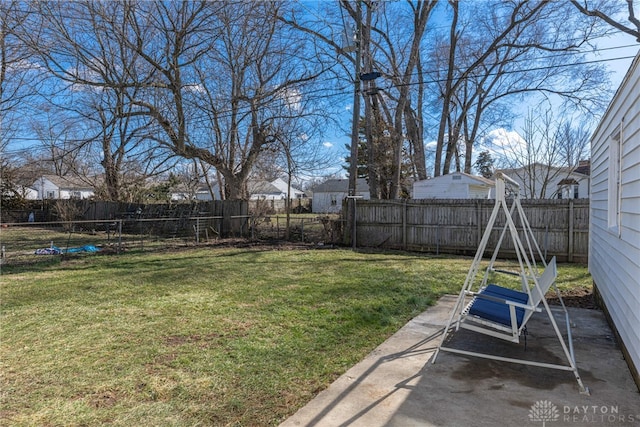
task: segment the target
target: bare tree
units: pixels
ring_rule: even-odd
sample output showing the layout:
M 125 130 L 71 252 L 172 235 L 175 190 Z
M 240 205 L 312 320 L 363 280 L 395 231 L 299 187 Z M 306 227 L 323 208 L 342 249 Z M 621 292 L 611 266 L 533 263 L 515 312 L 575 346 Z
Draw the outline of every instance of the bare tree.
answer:
M 640 43 L 640 19 L 637 17 L 635 9 L 637 3 L 632 0 L 609 1 L 605 0 L 570 0 L 573 5 L 583 14 L 588 16 L 597 18 L 614 28 L 635 37 L 636 41 Z M 618 17 L 625 15 L 626 12 L 628 24 Z
M 49 104 L 42 104 L 40 111 L 32 120 L 30 124 L 32 130 L 39 140 L 41 150 L 40 163 L 45 165 L 51 174 L 58 176 L 63 176 L 78 171 L 82 167 L 80 159 L 87 155 L 77 148 L 79 140 L 77 124 L 62 111 Z
M 507 141 L 503 141 L 497 149 L 503 154 L 499 161 L 503 169 L 524 184 L 522 189 L 524 198 L 544 198 L 549 196 L 554 197 L 556 190 L 548 187 L 553 183 L 565 178 L 579 165 L 579 161 L 586 155 L 589 139 L 589 132 L 584 123 L 574 126 L 572 118 L 566 115 L 556 113 L 550 104 L 544 111 L 536 110 L 530 110 L 520 131 L 521 137 L 514 137 Z
M 457 1 L 451 0 L 452 19 L 448 40 L 433 52 L 438 64 L 445 64 L 446 75 L 438 76 L 441 112 L 438 133 L 434 175 L 446 174 L 453 168 L 470 172 L 472 165 L 472 151 L 487 112 L 496 107 L 502 109 L 506 100 L 523 100 L 527 94 L 540 94 L 569 102 L 588 112 L 596 112 L 605 104 L 607 80 L 601 66 L 582 63 L 569 68 L 567 64 L 580 63 L 581 47 L 597 34 L 594 21 L 577 20 L 566 5 L 560 2 L 514 2 L 491 9 L 473 4 L 463 14 Z M 464 149 L 464 166 L 459 160 Z
M 192 133 L 191 146 L 188 150 L 216 168 L 223 178 L 226 198 L 247 198 L 247 181 L 259 157 L 277 152 L 281 147 L 279 143 L 284 127 L 292 127 L 292 123 L 318 113 L 307 106 L 305 90 L 323 70 L 307 57 L 305 41 L 290 32 L 290 28 L 279 19 L 282 5 L 276 1 L 257 4 L 243 3 L 235 5 L 227 5 L 217 13 L 221 28 L 213 49 L 206 52 L 195 68 L 198 89 L 190 95 L 194 107 L 201 111 L 200 120 L 206 132 Z
M 422 42 L 430 16 L 437 3 L 433 1 L 407 1 L 410 13 L 399 13 L 398 7 L 375 2 L 363 2 L 366 6 L 365 20 L 360 47 L 365 59 L 365 74 L 378 71 L 392 83 L 385 88 L 383 93 L 372 83 L 367 84 L 364 91 L 367 150 L 369 158 L 368 171 L 371 196 L 395 198 L 399 197 L 402 190 L 404 157 L 409 153 L 414 159 L 414 169 L 418 179 L 426 178 L 424 154 L 422 114 L 422 98 L 424 94 L 424 81 L 415 77 L 420 76 L 419 67 L 421 60 Z M 392 165 L 391 170 L 380 165 L 375 161 L 384 157 L 385 148 L 376 146 L 376 141 L 391 142 L 393 148 L 391 153 Z M 347 2 L 340 3 L 354 20 L 359 19 L 356 10 Z M 382 192 L 381 182 L 387 182 L 390 186 L 387 191 Z M 386 135 L 373 135 L 374 130 L 384 132 Z M 417 94 L 412 91 L 414 84 L 418 89 Z M 407 31 L 397 31 L 403 27 Z M 389 176 L 381 175 L 388 172 Z
M 150 136 L 149 121 L 134 113 L 134 104 L 130 101 L 150 78 L 143 68 L 139 68 L 139 58 L 124 43 L 122 30 L 125 18 L 130 11 L 128 3 L 79 1 L 75 2 L 44 2 L 34 4 L 34 9 L 21 33 L 22 40 L 39 60 L 39 66 L 49 74 L 48 84 L 43 86 L 40 92 L 44 114 L 34 114 L 33 127 L 42 141 L 47 143 L 47 148 L 58 175 L 72 174 L 94 185 L 98 195 L 108 200 L 119 200 L 130 197 L 125 195 L 126 180 L 137 182 L 136 173 L 145 173 L 142 179 L 155 173 L 159 163 L 154 159 L 155 151 L 142 146 L 142 142 Z M 96 180 L 98 173 L 105 179 Z M 145 168 L 139 168 L 144 162 Z
M 30 52 L 19 39 L 19 33 L 29 15 L 29 5 L 19 1 L 8 0 L 0 2 L 0 150 L 4 150 L 10 139 L 16 132 L 19 127 L 27 124 L 21 120 L 26 116 L 23 108 L 27 101 L 32 98 L 40 81 L 40 70 L 32 61 Z

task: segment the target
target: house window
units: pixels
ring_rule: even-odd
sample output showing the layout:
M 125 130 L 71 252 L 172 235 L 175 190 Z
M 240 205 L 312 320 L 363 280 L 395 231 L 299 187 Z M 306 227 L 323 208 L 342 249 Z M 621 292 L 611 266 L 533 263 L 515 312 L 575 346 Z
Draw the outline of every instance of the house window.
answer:
M 621 130 L 619 127 L 610 138 L 609 143 L 608 185 L 608 225 L 610 229 L 615 230 L 619 233 L 620 220 L 621 174 Z
M 573 197 L 574 199 L 578 199 L 579 197 L 579 185 L 574 185 L 573 188 Z
M 80 191 L 71 191 L 70 193 L 70 197 L 74 199 L 80 199 L 82 195 Z
M 52 199 L 56 198 L 56 194 L 55 191 L 47 191 L 46 194 L 46 198 L 48 199 Z
M 336 195 L 331 195 L 331 206 L 337 206 L 337 199 Z

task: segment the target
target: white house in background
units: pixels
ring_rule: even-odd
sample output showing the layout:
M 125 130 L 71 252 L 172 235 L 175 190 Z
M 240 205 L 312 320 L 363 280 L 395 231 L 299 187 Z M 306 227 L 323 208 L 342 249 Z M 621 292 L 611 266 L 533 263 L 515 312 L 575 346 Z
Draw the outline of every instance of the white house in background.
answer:
M 284 200 L 287 196 L 287 183 L 283 180 L 279 178 L 273 181 L 249 181 L 248 188 L 250 200 Z M 190 201 L 194 200 L 203 201 L 208 201 L 212 200 L 212 193 L 217 200 L 221 200 L 221 193 L 219 184 L 215 184 L 211 192 L 207 186 L 198 187 L 197 191 L 178 188 L 171 193 L 171 199 L 174 201 Z M 291 198 L 293 199 L 305 197 L 305 193 L 298 189 L 291 187 Z
M 13 190 L 8 191 L 4 191 L 3 197 L 9 197 L 9 198 L 18 196 L 23 198 L 27 200 L 38 200 L 38 194 L 37 190 L 25 185 L 18 184 Z
M 25 199 L 30 200 L 37 200 L 39 199 L 39 195 L 37 190 L 33 188 L 29 187 L 23 187 L 22 189 Z
M 171 192 L 171 200 L 180 202 L 181 201 L 208 201 L 212 200 L 211 192 L 207 186 L 201 186 L 195 189 L 188 189 L 179 187 Z
M 248 189 L 250 196 L 250 200 L 283 200 L 287 198 L 288 190 L 287 182 L 279 178 L 273 181 L 250 181 L 248 185 Z M 291 187 L 291 194 L 290 199 L 295 199 L 305 197 L 304 191 Z
M 638 53 L 591 139 L 591 200 L 589 246 L 589 270 L 593 278 L 595 288 L 622 346 L 624 354 L 636 383 L 640 389 L 640 175 L 640 53 Z
M 492 180 L 480 176 L 476 176 L 460 172 L 450 173 L 433 178 L 414 182 L 413 187 L 412 198 L 417 199 L 486 199 L 490 197 L 490 193 L 495 184 Z
M 312 213 L 339 213 L 342 209 L 342 202 L 349 194 L 348 183 L 348 179 L 332 179 L 320 184 L 313 188 L 312 209 Z M 370 199 L 369 187 L 365 179 L 361 178 L 356 180 L 356 192 L 355 196 L 366 200 Z
M 520 194 L 522 198 L 529 199 L 568 199 L 589 198 L 589 191 L 590 173 L 589 161 L 580 161 L 579 166 L 575 168 L 550 166 L 538 163 L 525 167 L 498 170 L 520 184 Z
M 94 196 L 94 187 L 73 177 L 61 177 L 54 175 L 43 175 L 34 182 L 32 187 L 37 193 L 37 199 L 85 199 Z

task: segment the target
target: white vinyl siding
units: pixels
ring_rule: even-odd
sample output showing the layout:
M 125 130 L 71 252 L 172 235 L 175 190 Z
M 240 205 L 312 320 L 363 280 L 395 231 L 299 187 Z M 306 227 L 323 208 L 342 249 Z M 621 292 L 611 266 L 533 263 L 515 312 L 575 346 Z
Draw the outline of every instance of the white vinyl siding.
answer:
M 620 183 L 621 161 L 621 148 L 620 150 L 621 139 L 620 131 L 619 127 L 609 139 L 608 172 L 608 212 L 608 223 L 613 232 L 619 233 L 620 205 Z
M 636 369 L 640 369 L 640 57 L 639 53 L 592 138 L 591 191 L 589 269 L 615 326 Z
M 488 199 L 493 185 L 488 182 L 484 182 L 475 177 L 460 173 L 453 173 L 433 178 L 414 182 L 413 187 L 413 193 L 412 197 L 416 199 Z

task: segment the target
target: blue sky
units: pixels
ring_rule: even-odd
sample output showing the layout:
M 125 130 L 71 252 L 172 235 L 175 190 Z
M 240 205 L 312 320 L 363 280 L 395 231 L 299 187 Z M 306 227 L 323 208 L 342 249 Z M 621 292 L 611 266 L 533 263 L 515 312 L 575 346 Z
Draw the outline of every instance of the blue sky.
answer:
M 634 57 L 640 51 L 640 44 L 637 43 L 632 36 L 621 32 L 617 32 L 608 38 L 599 39 L 596 46 L 597 52 L 588 55 L 588 61 L 603 61 L 608 69 L 611 73 L 610 78 L 612 88 L 616 89 L 621 83 Z M 343 158 L 349 154 L 344 147 L 350 143 L 350 137 L 342 132 L 336 132 L 335 134 L 326 139 L 323 143 L 326 149 L 334 151 L 336 158 Z M 513 138 L 518 138 L 517 131 L 522 125 L 522 118 L 515 121 L 512 129 L 497 128 L 493 130 L 495 136 L 503 135 Z M 344 104 L 345 118 L 350 124 L 351 118 L 351 111 L 352 103 Z M 346 173 L 340 164 L 326 173 L 339 173 L 346 177 Z M 522 111 L 522 115 L 526 114 L 526 106 Z M 429 144 L 434 142 L 428 140 L 424 143 Z M 346 124 L 343 126 L 348 129 L 350 125 Z M 482 150 L 476 150 L 477 153 Z
M 607 66 L 612 73 L 611 78 L 612 86 L 617 89 L 631 62 L 631 57 L 637 53 L 640 45 L 636 43 L 633 37 L 620 32 L 610 38 L 598 40 L 598 53 L 593 55 L 593 60 L 605 60 Z M 350 127 L 352 115 L 350 96 L 336 98 L 337 102 L 343 104 L 337 106 L 340 112 L 340 119 L 343 123 L 340 129 L 335 129 L 317 142 L 333 155 L 336 163 L 334 167 L 324 171 L 324 174 L 337 173 L 344 175 L 343 158 L 348 154 L 344 145 L 350 143 L 350 137 L 346 134 Z M 17 139 L 8 148 L 9 152 L 20 150 L 35 143 L 24 139 Z M 521 126 L 517 120 L 513 125 L 513 129 L 495 129 L 496 132 L 512 132 Z M 314 1 L 304 3 L 317 6 L 323 3 Z M 20 135 L 24 138 L 27 135 Z

